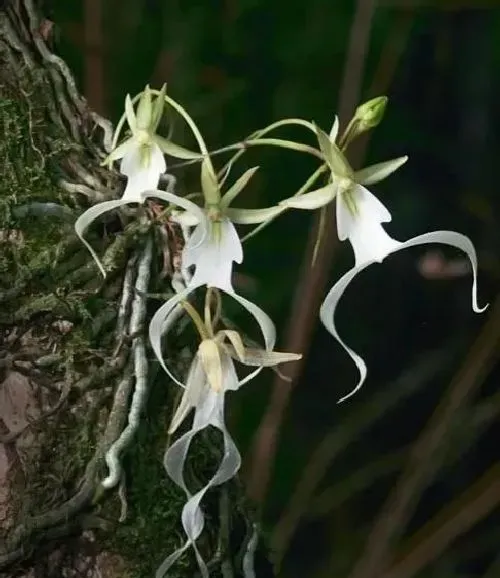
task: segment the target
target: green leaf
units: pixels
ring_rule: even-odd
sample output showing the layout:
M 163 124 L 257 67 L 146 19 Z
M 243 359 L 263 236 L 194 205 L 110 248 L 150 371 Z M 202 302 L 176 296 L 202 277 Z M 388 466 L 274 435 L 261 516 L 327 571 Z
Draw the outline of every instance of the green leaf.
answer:
M 162 152 L 172 157 L 184 160 L 194 160 L 203 158 L 202 154 L 191 151 L 164 138 L 159 135 L 155 134 L 152 139 L 160 148 Z
M 221 207 L 227 208 L 240 192 L 244 189 L 259 167 L 258 166 L 249 169 L 233 184 L 223 196 L 221 202 Z
M 355 181 L 362 185 L 370 185 L 379 182 L 387 177 L 403 165 L 408 159 L 408 155 L 391 160 L 375 164 L 360 170 L 355 173 Z

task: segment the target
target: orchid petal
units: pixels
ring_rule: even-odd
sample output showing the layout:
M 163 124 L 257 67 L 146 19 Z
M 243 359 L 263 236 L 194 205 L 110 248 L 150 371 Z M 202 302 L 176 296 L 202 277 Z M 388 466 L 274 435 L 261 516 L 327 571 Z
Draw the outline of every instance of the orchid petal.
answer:
M 400 249 L 420 245 L 436 243 L 449 246 L 460 250 L 466 254 L 471 264 L 473 276 L 472 293 L 472 308 L 475 313 L 482 313 L 489 307 L 489 303 L 482 307 L 478 306 L 477 295 L 477 287 L 478 263 L 476 251 L 472 242 L 467 236 L 453 231 L 443 231 L 434 231 L 417 236 L 406 241 L 401 244 Z
M 165 105 L 165 98 L 167 85 L 164 83 L 154 103 L 153 108 L 151 119 L 151 125 L 150 130 L 155 134 L 162 117 Z
M 187 211 L 181 212 L 172 212 L 171 216 L 173 221 L 183 226 L 188 227 L 193 227 L 199 224 L 200 220 L 197 216 Z
M 205 212 L 198 205 L 187 199 L 174 194 L 156 189 L 144 190 L 141 195 L 143 200 L 150 198 L 157 198 L 182 208 L 188 213 L 192 214 L 196 218 L 198 223 L 197 228 L 198 233 L 197 238 L 198 244 L 193 244 L 193 249 L 205 241 L 208 232 L 209 224 Z M 192 235 L 188 242 L 192 239 Z
M 356 244 L 361 254 L 368 252 L 372 249 L 378 254 L 387 254 L 392 247 L 391 242 L 386 239 L 380 239 L 381 252 L 379 247 L 373 243 L 372 234 L 379 229 L 387 236 L 379 224 L 383 222 L 389 222 L 392 218 L 390 213 L 384 205 L 369 191 L 360 185 L 354 185 L 351 189 L 337 196 L 336 207 L 337 229 L 339 240 L 343 241 L 348 238 L 352 243 L 356 254 Z M 351 195 L 352 202 L 356 209 L 355 215 L 345 202 L 344 195 Z
M 203 155 L 189 150 L 181 146 L 176 144 L 169 140 L 156 134 L 155 133 L 152 137 L 153 142 L 157 144 L 163 153 L 175 158 L 183 160 L 192 160 L 201 159 Z
M 356 265 L 337 281 L 328 294 L 320 308 L 320 318 L 325 327 L 343 347 L 354 361 L 360 373 L 360 378 L 355 388 L 347 395 L 341 398 L 338 403 L 342 402 L 356 393 L 362 386 L 367 374 L 367 369 L 363 359 L 344 343 L 338 334 L 335 325 L 334 318 L 337 305 L 347 287 L 355 276 L 364 269 L 376 261 L 370 260 Z M 435 231 L 417 236 L 404 242 L 395 241 L 396 247 L 386 255 L 414 246 L 436 243 L 446 245 L 463 251 L 468 257 L 471 263 L 473 275 L 472 296 L 472 308 L 474 312 L 479 313 L 485 311 L 488 306 L 479 307 L 477 300 L 477 256 L 473 245 L 469 238 L 459 233 L 451 231 Z
M 244 298 L 234 292 L 228 293 L 245 308 L 256 320 L 264 337 L 265 349 L 270 352 L 274 347 L 276 342 L 276 329 L 274 324 L 270 317 L 258 306 Z M 264 367 L 260 366 L 240 381 L 240 386 L 246 383 L 255 377 Z
M 148 171 L 158 175 L 158 178 L 153 186 L 145 186 L 144 189 L 151 188 L 156 188 L 159 179 L 159 175 L 166 171 L 166 163 L 162 152 L 156 143 L 138 145 L 129 149 L 122 159 L 120 166 L 120 172 L 130 178 L 135 175 L 144 173 Z M 147 151 L 148 155 L 147 162 L 144 164 L 143 151 L 144 147 Z
M 335 142 L 337 139 L 339 128 L 339 119 L 337 115 L 335 115 L 334 121 L 331 129 L 329 134 L 329 138 L 331 142 Z
M 336 329 L 335 322 L 335 313 L 337 305 L 345 290 L 354 277 L 362 270 L 373 262 L 367 262 L 359 266 L 355 267 L 350 270 L 337 281 L 328 294 L 321 306 L 319 315 L 322 322 L 327 330 L 340 344 L 347 352 L 358 368 L 360 375 L 358 383 L 350 393 L 338 400 L 339 404 L 356 393 L 362 386 L 366 378 L 367 372 L 366 365 L 362 358 L 349 347 L 340 337 Z
M 208 157 L 204 157 L 201 163 L 201 186 L 204 197 L 207 203 L 211 203 L 218 204 L 220 200 L 220 191 L 216 176 L 213 171 L 213 168 L 210 160 Z
M 137 121 L 137 128 L 141 130 L 148 130 L 151 124 L 152 118 L 152 98 L 151 91 L 149 85 L 146 86 L 140 97 L 137 109 L 136 119 Z
M 335 197 L 337 195 L 338 187 L 336 183 L 330 183 L 324 187 L 311 191 L 310 192 L 281 201 L 279 205 L 289 208 L 295 208 L 309 210 L 315 210 L 326 205 L 332 201 Z
M 128 125 L 133 134 L 137 131 L 137 121 L 133 105 L 131 98 L 128 93 L 125 98 L 125 112 Z
M 121 159 L 135 147 L 138 146 L 134 138 L 130 137 L 124 141 L 111 152 L 102 164 L 105 164 Z
M 258 209 L 250 209 L 228 208 L 226 209 L 225 213 L 232 222 L 238 224 L 245 224 L 245 225 L 262 223 L 277 216 L 285 210 L 282 206 L 275 206 L 271 207 Z
M 316 132 L 320 148 L 326 162 L 334 174 L 339 177 L 343 177 L 352 178 L 352 171 L 348 162 L 344 155 L 337 146 L 322 129 L 316 126 Z
M 149 339 L 153 350 L 160 364 L 164 370 L 176 384 L 184 388 L 186 385 L 173 374 L 165 363 L 162 355 L 161 346 L 162 338 L 165 332 L 165 326 L 168 320 L 178 305 L 190 295 L 197 287 L 190 285 L 189 287 L 173 296 L 160 307 L 158 309 L 153 316 L 149 325 Z
M 105 201 L 92 206 L 79 216 L 74 225 L 75 232 L 85 246 L 86 246 L 100 270 L 103 276 L 106 277 L 106 273 L 97 255 L 89 243 L 83 238 L 84 233 L 91 223 L 104 213 L 109 212 L 121 206 L 137 201 L 126 199 L 115 200 Z
M 121 163 L 120 170 L 123 174 L 127 175 L 127 184 L 124 192 L 122 198 L 137 202 L 142 202 L 141 193 L 146 190 L 157 189 L 161 174 L 165 173 L 167 167 L 163 154 L 155 144 L 151 146 L 143 144 L 143 148 L 138 147 L 128 152 L 123 158 Z M 148 157 L 145 164 L 141 153 L 146 150 Z
M 231 350 L 234 354 L 233 357 L 235 357 L 242 362 L 245 358 L 245 347 L 242 340 L 240 335 L 237 331 L 233 330 L 222 330 L 218 332 L 217 337 L 222 339 L 226 338 L 230 341 L 231 345 Z
M 225 425 L 224 418 L 224 395 L 215 393 L 207 388 L 206 396 L 202 404 L 197 409 L 192 429 L 184 435 L 167 449 L 164 459 L 164 466 L 170 478 L 184 490 L 188 499 L 183 508 L 181 519 L 183 527 L 187 537 L 186 543 L 167 558 L 161 565 L 156 574 L 156 578 L 162 578 L 175 561 L 192 545 L 203 578 L 209 578 L 208 569 L 195 544 L 204 527 L 204 517 L 200 507 L 201 500 L 210 488 L 225 483 L 235 475 L 241 466 L 241 456 Z M 224 451 L 222 460 L 216 473 L 203 488 L 193 495 L 189 491 L 183 478 L 183 470 L 190 444 L 194 436 L 208 425 L 212 425 L 220 430 L 223 435 L 224 443 Z
M 184 266 L 188 267 L 192 265 L 196 267 L 191 283 L 195 285 L 205 285 L 215 287 L 229 292 L 233 291 L 231 279 L 232 275 L 233 261 L 241 264 L 243 257 L 241 242 L 234 226 L 230 220 L 226 218 L 216 222 L 209 222 L 209 233 L 205 239 L 200 240 L 200 224 L 196 227 L 184 248 L 182 257 Z
M 237 196 L 241 192 L 242 192 L 249 182 L 250 180 L 259 168 L 260 167 L 256 166 L 247 170 L 243 175 L 239 177 L 236 181 L 227 191 L 222 197 L 220 205 L 222 209 L 227 208 Z
M 239 389 L 242 384 L 239 380 L 235 369 L 233 361 L 228 353 L 223 349 L 221 352 L 221 358 L 223 377 L 223 388 L 224 392 L 229 391 L 234 391 Z
M 214 391 L 218 393 L 222 390 L 222 382 L 223 378 L 222 371 L 222 365 L 220 351 L 217 343 L 211 339 L 205 339 L 200 344 L 198 350 L 198 355 L 207 378 L 208 383 L 212 389 Z
M 404 156 L 392 160 L 379 163 L 369 166 L 360 170 L 355 173 L 355 178 L 356 182 L 362 185 L 369 185 L 377 183 L 386 178 L 407 162 L 409 156 Z
M 202 396 L 203 389 L 206 385 L 206 378 L 205 373 L 197 355 L 196 355 L 191 364 L 187 378 L 185 388 L 180 402 L 172 418 L 168 431 L 169 434 L 173 434 L 184 420 L 191 410 L 199 405 L 200 400 Z
M 302 354 L 291 353 L 272 351 L 268 351 L 255 348 L 246 348 L 244 358 L 239 360 L 245 365 L 250 366 L 256 366 L 271 367 L 283 363 L 300 360 L 302 358 Z M 237 354 L 237 352 L 233 350 L 232 355 Z

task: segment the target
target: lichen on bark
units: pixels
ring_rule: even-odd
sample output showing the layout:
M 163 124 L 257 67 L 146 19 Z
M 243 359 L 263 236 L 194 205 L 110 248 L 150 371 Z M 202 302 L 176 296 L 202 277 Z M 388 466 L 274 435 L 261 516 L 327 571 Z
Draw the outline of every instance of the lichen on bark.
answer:
M 0 575 L 15 576 L 35 570 L 46 576 L 84 576 L 82 568 L 100 564 L 101 576 L 150 577 L 163 558 L 183 542 L 179 518 L 184 496 L 166 477 L 162 463 L 175 390 L 154 363 L 149 363 L 149 398 L 141 424 L 125 460 L 126 478 L 119 491 L 100 492 L 100 482 L 106 473 L 103 456 L 124 428 L 134 383 L 132 352 L 137 336 L 127 334 L 133 290 L 126 291 L 126 270 L 132 270 L 131 279 L 136 279 L 138 257 L 155 230 L 124 214 L 111 216 L 93 228 L 89 237 L 102 256 L 108 274 L 105 282 L 72 228 L 76 216 L 89 204 L 118 196 L 123 184 L 115 173 L 100 165 L 111 145 L 111 124 L 91 111 L 79 93 L 67 65 L 49 49 L 50 40 L 32 0 L 7 3 L 0 13 L 0 295 L 0 446 L 1 450 L 0 485 L 10 493 L 5 516 L 0 505 Z M 229 556 L 221 543 L 219 496 L 231 497 L 233 523 L 245 541 L 249 524 L 243 489 L 235 482 L 221 492 L 208 495 L 207 529 L 201 545 L 214 570 Z M 192 482 L 212 472 L 218 459 L 220 439 L 210 431 L 195 444 L 186 469 Z M 166 282 L 160 273 L 168 245 L 160 249 L 155 245 L 150 293 L 165 292 Z M 181 372 L 192 348 L 189 336 L 178 336 L 169 350 L 173 362 Z M 192 557 L 186 555 L 169 576 L 193 576 L 194 567 Z M 156 304 L 152 299 L 143 305 L 151 312 Z

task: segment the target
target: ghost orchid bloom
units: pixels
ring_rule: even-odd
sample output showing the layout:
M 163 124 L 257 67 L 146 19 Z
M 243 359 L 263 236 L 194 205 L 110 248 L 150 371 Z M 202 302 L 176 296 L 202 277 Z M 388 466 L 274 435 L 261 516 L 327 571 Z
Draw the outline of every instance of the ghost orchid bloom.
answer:
M 232 209 L 228 205 L 244 187 L 258 167 L 247 170 L 222 197 L 213 170 L 208 169 L 205 159 L 202 163 L 202 185 L 204 196 L 208 200 L 200 218 L 200 214 L 189 210 L 172 217 L 185 226 L 195 226 L 194 230 L 187 241 L 182 253 L 182 267 L 195 267 L 194 274 L 186 288 L 172 297 L 157 310 L 150 323 L 150 338 L 153 349 L 163 367 L 174 381 L 179 383 L 164 364 L 161 353 L 161 339 L 164 327 L 168 326 L 168 320 L 179 303 L 186 300 L 190 294 L 200 287 L 204 286 L 218 289 L 229 295 L 249 311 L 263 331 L 266 347 L 272 349 L 275 338 L 274 324 L 260 308 L 237 294 L 232 286 L 232 277 L 233 263 L 241 263 L 243 259 L 242 244 L 233 223 L 260 223 L 282 211 L 278 206 L 264 209 Z
M 302 355 L 276 352 L 245 347 L 238 332 L 230 330 L 221 330 L 214 335 L 209 326 L 192 362 L 187 378 L 183 396 L 171 422 L 169 433 L 174 433 L 190 412 L 194 408 L 194 418 L 191 428 L 168 448 L 164 457 L 164 466 L 170 478 L 185 491 L 187 499 L 182 511 L 182 524 L 187 537 L 185 544 L 166 558 L 156 573 L 157 578 L 163 577 L 180 556 L 192 545 L 202 576 L 208 578 L 208 569 L 196 545 L 196 541 L 203 531 L 204 519 L 200 504 L 206 492 L 212 487 L 223 484 L 234 476 L 240 468 L 241 458 L 238 450 L 225 424 L 224 413 L 225 392 L 236 390 L 249 379 L 239 380 L 234 365 L 234 359 L 247 366 L 274 366 L 284 362 L 300 359 Z M 222 432 L 224 443 L 224 453 L 218 469 L 212 478 L 194 495 L 190 493 L 183 476 L 184 466 L 191 442 L 195 435 L 209 426 L 214 426 Z
M 473 276 L 472 295 L 472 309 L 478 313 L 483 312 L 487 307 L 479 307 L 477 300 L 477 258 L 475 249 L 469 238 L 459 233 L 451 231 L 436 231 L 423 234 L 402 242 L 390 237 L 381 224 L 392 221 L 390 211 L 364 186 L 378 182 L 389 175 L 406 162 L 407 157 L 403 157 L 371 166 L 356 172 L 350 166 L 347 160 L 335 142 L 338 130 L 337 118 L 329 136 L 317 127 L 317 134 L 320 147 L 331 174 L 330 181 L 325 187 L 282 202 L 284 206 L 310 210 L 325 206 L 335 198 L 336 204 L 336 216 L 338 237 L 342 241 L 349 240 L 354 252 L 355 264 L 331 289 L 320 308 L 320 318 L 325 327 L 335 338 L 347 352 L 356 364 L 360 374 L 359 382 L 350 393 L 339 400 L 341 402 L 350 397 L 360 389 L 367 376 L 366 363 L 340 337 L 335 327 L 334 315 L 339 301 L 353 278 L 361 271 L 373 263 L 381 263 L 388 255 L 409 247 L 436 243 L 459 249 L 466 254 L 471 264 Z
M 90 252 L 104 277 L 106 276 L 105 270 L 92 247 L 85 239 L 83 235 L 92 222 L 100 216 L 121 206 L 136 203 L 141 204 L 149 197 L 162 198 L 191 212 L 201 217 L 198 208 L 192 203 L 187 204 L 179 197 L 170 195 L 157 190 L 160 178 L 167 170 L 164 154 L 183 159 L 200 159 L 200 154 L 189 151 L 156 134 L 156 130 L 163 114 L 165 99 L 165 85 L 153 104 L 149 87 L 141 94 L 136 115 L 129 94 L 125 101 L 125 115 L 132 135 L 110 153 L 104 164 L 121 159 L 120 172 L 127 177 L 126 187 L 121 199 L 105 201 L 91 207 L 80 216 L 75 223 L 75 232 Z M 202 228 L 207 229 L 203 223 Z

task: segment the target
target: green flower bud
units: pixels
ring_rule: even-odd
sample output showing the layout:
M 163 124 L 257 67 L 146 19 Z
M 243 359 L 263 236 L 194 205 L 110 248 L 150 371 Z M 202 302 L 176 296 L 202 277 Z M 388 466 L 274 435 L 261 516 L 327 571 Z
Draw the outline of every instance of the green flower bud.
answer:
M 386 96 L 381 96 L 372 99 L 359 106 L 356 110 L 354 120 L 357 121 L 359 132 L 365 131 L 374 128 L 381 122 L 384 115 L 388 99 Z

